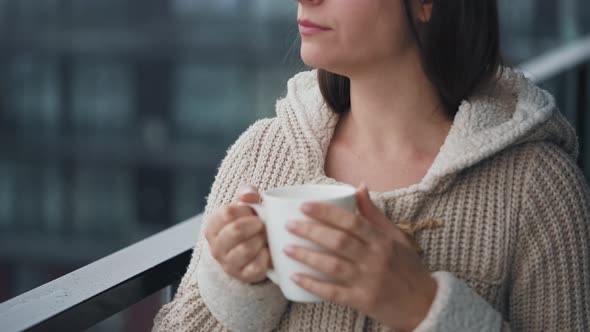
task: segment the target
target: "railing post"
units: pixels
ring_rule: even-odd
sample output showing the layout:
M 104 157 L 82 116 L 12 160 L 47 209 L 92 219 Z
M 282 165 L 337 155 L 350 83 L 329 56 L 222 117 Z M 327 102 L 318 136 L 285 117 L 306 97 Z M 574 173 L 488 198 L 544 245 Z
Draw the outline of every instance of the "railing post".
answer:
M 166 288 L 166 294 L 165 299 L 166 297 L 166 302 L 169 303 L 173 300 L 176 293 L 180 284 L 180 281 L 182 280 L 177 280 L 179 281 L 174 282 L 167 287 Z

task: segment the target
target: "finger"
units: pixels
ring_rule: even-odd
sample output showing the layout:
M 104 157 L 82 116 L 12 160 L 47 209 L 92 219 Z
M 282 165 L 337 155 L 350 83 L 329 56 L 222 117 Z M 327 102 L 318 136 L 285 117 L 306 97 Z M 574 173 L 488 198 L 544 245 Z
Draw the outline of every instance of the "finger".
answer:
M 316 295 L 325 300 L 339 304 L 349 306 L 354 305 L 354 300 L 352 297 L 351 290 L 347 287 L 326 281 L 322 281 L 307 275 L 300 274 L 296 274 L 290 277 L 299 286 L 311 293 Z
M 247 217 L 243 217 L 223 227 L 216 238 L 214 247 L 222 256 L 226 256 L 228 252 L 240 243 L 251 238 L 257 234 L 262 232 L 264 225 L 256 216 L 249 216 Z
M 308 266 L 337 280 L 350 283 L 354 281 L 356 274 L 356 270 L 352 262 L 343 259 L 337 256 L 298 246 L 290 245 L 284 248 L 285 253 L 290 257 Z
M 240 270 L 253 260 L 254 260 L 263 248 L 265 246 L 266 240 L 263 236 L 257 235 L 239 244 L 230 250 L 227 255 L 225 259 L 225 263 L 236 267 L 240 269 Z
M 229 205 L 215 211 L 208 219 L 206 229 L 206 235 L 208 235 L 208 238 L 213 238 L 217 237 L 220 231 L 226 226 L 232 222 L 240 218 L 250 216 L 256 216 L 252 211 L 252 209 L 247 206 L 233 205 Z
M 348 210 L 329 204 L 317 202 L 307 202 L 301 206 L 301 211 L 311 218 L 325 223 L 329 225 L 349 232 L 364 242 L 369 243 L 374 239 L 374 232 L 373 227 L 360 216 Z
M 287 225 L 288 230 L 292 233 L 296 235 L 309 240 L 329 250 L 342 257 L 351 261 L 357 261 L 366 257 L 366 245 L 361 240 L 341 229 L 335 228 L 320 222 L 312 221 L 290 221 Z
M 265 278 L 270 265 L 270 254 L 268 250 L 261 250 L 259 255 L 256 256 L 254 260 L 247 264 L 240 272 L 240 274 L 243 280 L 247 280 L 251 282 L 259 281 Z
M 240 202 L 247 203 L 255 204 L 260 202 L 261 198 L 257 188 L 255 186 L 251 185 L 244 185 L 239 189 L 238 199 Z

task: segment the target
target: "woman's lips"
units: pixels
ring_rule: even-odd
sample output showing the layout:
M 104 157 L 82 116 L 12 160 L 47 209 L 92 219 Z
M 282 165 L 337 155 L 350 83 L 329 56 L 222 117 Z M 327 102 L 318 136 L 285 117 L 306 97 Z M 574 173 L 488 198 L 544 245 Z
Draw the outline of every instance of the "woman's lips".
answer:
M 322 26 L 311 21 L 307 20 L 298 20 L 299 26 L 299 30 L 302 35 L 311 35 L 326 31 L 331 30 L 330 28 Z

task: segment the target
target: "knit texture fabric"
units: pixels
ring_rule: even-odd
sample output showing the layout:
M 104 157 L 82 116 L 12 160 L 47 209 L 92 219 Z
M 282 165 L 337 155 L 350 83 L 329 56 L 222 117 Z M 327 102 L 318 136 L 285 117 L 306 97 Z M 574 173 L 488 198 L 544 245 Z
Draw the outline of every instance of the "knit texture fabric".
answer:
M 424 251 L 423 259 L 437 281 L 438 290 L 428 315 L 415 331 L 590 331 L 590 192 L 582 174 L 576 165 L 578 147 L 576 133 L 556 109 L 554 98 L 530 82 L 519 72 L 507 69 L 494 86 L 473 96 L 462 103 L 447 137 L 432 165 L 419 184 L 386 192 L 370 192 L 371 198 L 393 223 L 419 223 L 436 220 L 439 227 L 421 229 L 416 235 L 416 241 Z M 190 265 L 172 302 L 163 306 L 153 321 L 155 331 L 390 331 L 386 326 L 348 307 L 329 302 L 302 304 L 287 301 L 277 286 L 269 281 L 253 285 L 243 283 L 226 274 L 211 255 L 202 231 L 198 236 Z M 255 122 L 229 150 L 219 169 L 207 201 L 205 215 L 222 206 L 236 202 L 237 191 L 242 183 L 254 184 L 262 191 L 280 186 L 309 183 L 336 184 L 341 183 L 324 173 L 325 158 L 339 116 L 328 109 L 321 96 L 314 71 L 300 73 L 290 80 L 286 97 L 277 102 L 277 116 Z

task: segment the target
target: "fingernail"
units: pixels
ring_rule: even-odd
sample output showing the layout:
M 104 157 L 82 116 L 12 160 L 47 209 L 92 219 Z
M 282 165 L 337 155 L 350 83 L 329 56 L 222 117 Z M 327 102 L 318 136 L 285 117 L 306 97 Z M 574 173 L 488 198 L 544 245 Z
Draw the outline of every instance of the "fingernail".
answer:
M 359 184 L 359 188 L 361 191 L 365 191 L 367 189 L 367 185 L 365 181 L 361 181 L 360 186 Z
M 299 275 L 295 274 L 291 276 L 290 279 L 297 283 L 299 283 L 301 281 L 301 277 Z
M 301 211 L 305 213 L 312 213 L 314 208 L 312 203 L 303 203 L 301 206 Z
M 285 246 L 283 250 L 284 250 L 285 253 L 289 254 L 293 254 L 295 251 L 295 246 L 293 245 L 289 245 Z
M 293 230 L 297 228 L 298 222 L 295 220 L 291 220 L 287 222 L 286 227 L 289 230 Z
M 244 188 L 241 192 L 242 195 L 249 194 L 255 194 L 257 193 L 254 189 L 250 187 L 245 187 L 247 188 Z

